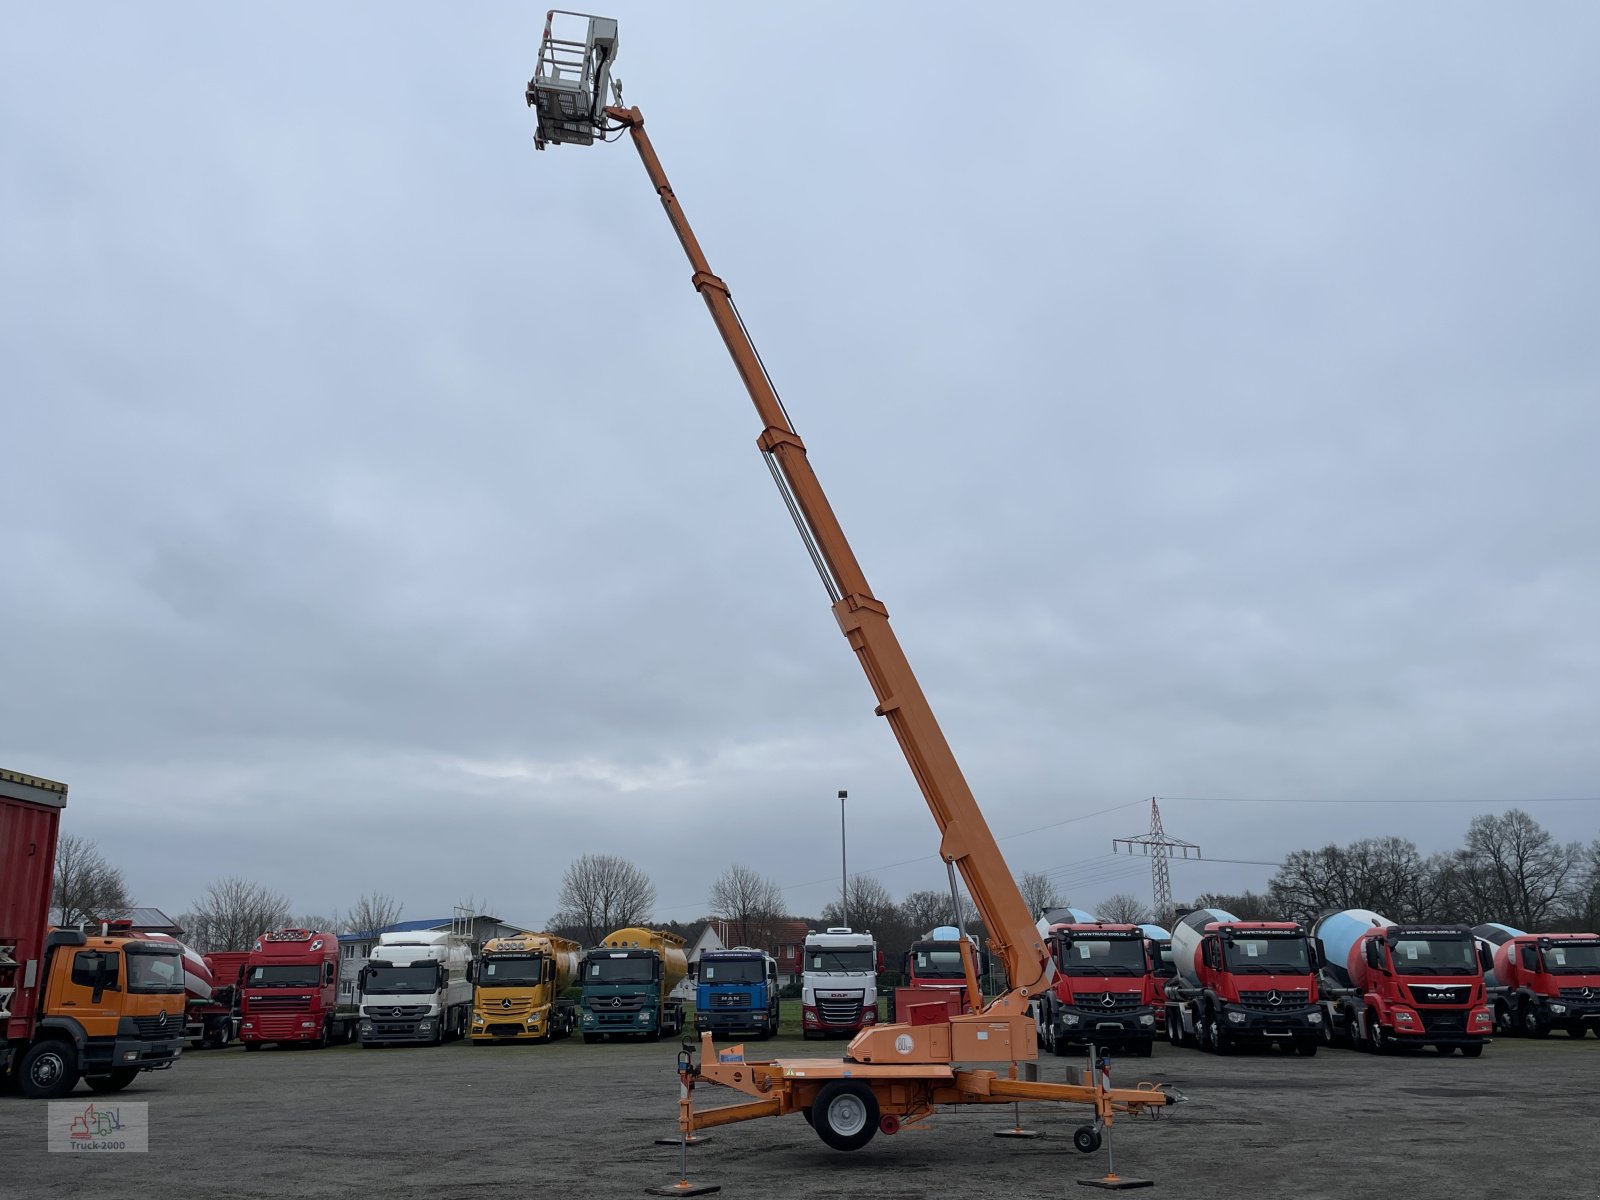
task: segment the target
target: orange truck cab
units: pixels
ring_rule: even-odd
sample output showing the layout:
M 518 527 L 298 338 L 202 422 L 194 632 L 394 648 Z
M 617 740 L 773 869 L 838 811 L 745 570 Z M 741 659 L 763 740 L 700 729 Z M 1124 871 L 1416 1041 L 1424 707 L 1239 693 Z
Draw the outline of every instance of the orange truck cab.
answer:
M 172 944 L 149 940 L 112 928 L 97 936 L 78 930 L 53 929 L 44 939 L 42 1003 L 27 1045 L 16 1057 L 15 1076 L 22 1093 L 33 1098 L 57 1098 L 67 1095 L 82 1077 L 95 1092 L 119 1092 L 143 1071 L 165 1069 L 176 1063 L 184 1043 L 186 991 L 180 950 Z

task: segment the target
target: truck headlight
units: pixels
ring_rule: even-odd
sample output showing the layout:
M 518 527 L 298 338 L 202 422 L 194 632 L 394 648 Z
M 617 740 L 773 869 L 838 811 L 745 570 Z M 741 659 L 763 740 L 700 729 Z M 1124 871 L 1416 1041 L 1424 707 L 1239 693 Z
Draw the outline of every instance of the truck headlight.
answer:
M 315 1028 L 315 1022 L 311 1021 L 301 1021 L 301 1027 L 306 1029 Z
M 1154 1015 L 1147 1013 L 1140 1016 L 1139 1020 L 1141 1025 L 1149 1026 L 1153 1026 L 1155 1021 Z
M 539 1020 L 539 1015 L 536 1013 L 530 1015 L 527 1019 L 527 1025 L 536 1025 Z
M 1411 1012 L 1407 1010 L 1396 1010 L 1394 1014 L 1394 1019 L 1397 1024 L 1405 1024 L 1409 1025 L 1415 1022 L 1415 1015 Z
M 483 1017 L 478 1014 L 474 1014 L 473 1021 L 474 1026 L 484 1026 L 486 1023 Z
M 1079 1015 L 1074 1013 L 1066 1013 L 1063 1018 L 1063 1023 L 1068 1026 L 1078 1026 L 1080 1019 Z
M 648 1024 L 651 1019 L 651 1015 L 649 1011 L 640 1011 L 638 1018 L 638 1022 L 642 1024 Z
M 435 1024 L 432 1018 L 426 1018 L 418 1022 L 418 1033 L 423 1033 L 430 1032 Z
M 1321 1011 L 1313 1011 L 1307 1014 L 1307 1023 L 1311 1025 L 1321 1025 L 1323 1018 Z
M 1239 1011 L 1228 1011 L 1225 1016 L 1229 1022 L 1235 1024 L 1243 1024 L 1246 1020 L 1246 1013 Z
M 1549 1007 L 1551 1013 L 1557 1015 L 1564 1015 L 1568 1010 L 1565 1004 L 1552 1002 Z
M 369 1021 L 362 1021 L 359 1026 L 359 1033 L 366 1035 L 371 1034 L 374 1029 L 373 1024 Z

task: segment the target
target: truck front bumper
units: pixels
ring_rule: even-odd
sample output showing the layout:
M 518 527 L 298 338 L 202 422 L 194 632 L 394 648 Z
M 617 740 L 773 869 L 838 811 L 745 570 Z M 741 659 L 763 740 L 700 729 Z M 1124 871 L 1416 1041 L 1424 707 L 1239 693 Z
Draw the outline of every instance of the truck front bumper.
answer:
M 706 1012 L 695 1012 L 695 1027 L 697 1032 L 727 1033 L 744 1032 L 762 1033 L 775 1028 L 777 1021 L 764 1010 L 713 1010 Z
M 1492 1012 L 1486 1006 L 1467 1010 L 1421 1007 L 1414 1009 L 1396 1007 L 1390 1010 L 1387 1031 L 1400 1045 L 1466 1046 L 1487 1044 L 1493 1029 Z
M 1320 1007 L 1304 1007 L 1285 1011 L 1281 1010 L 1265 1011 L 1234 1005 L 1224 1005 L 1222 1029 L 1236 1039 L 1279 1040 L 1322 1037 L 1325 1017 Z
M 358 1040 L 363 1044 L 408 1044 L 431 1043 L 437 1039 L 438 1022 L 442 1020 L 442 1015 L 417 1018 L 360 1018 L 357 1027 Z
M 83 1067 L 85 1074 L 96 1074 L 111 1070 L 135 1067 L 144 1070 L 169 1069 L 181 1055 L 186 1039 L 179 1037 L 161 1040 L 150 1040 L 119 1037 L 109 1042 L 91 1042 L 86 1050 Z
M 657 1014 L 654 1009 L 616 1012 L 605 1008 L 593 1009 L 585 1008 L 582 1012 L 580 1024 L 581 1031 L 587 1034 L 639 1035 L 653 1033 L 658 1025 Z
M 1156 1032 L 1156 1017 L 1152 1009 L 1121 1010 L 1111 1013 L 1093 1008 L 1080 1008 L 1075 1006 L 1059 1008 L 1054 1015 L 1055 1037 L 1066 1044 L 1114 1042 L 1125 1043 L 1154 1040 Z
M 802 1006 L 802 1029 L 808 1032 L 828 1034 L 853 1034 L 877 1023 L 877 1013 L 875 1008 L 863 1008 L 857 1014 L 857 1019 L 852 1022 L 829 1022 L 820 1006 Z
M 1548 998 L 1543 1006 L 1545 1018 L 1552 1026 L 1581 1026 L 1600 1027 L 1600 998 L 1587 1001 L 1583 1000 Z

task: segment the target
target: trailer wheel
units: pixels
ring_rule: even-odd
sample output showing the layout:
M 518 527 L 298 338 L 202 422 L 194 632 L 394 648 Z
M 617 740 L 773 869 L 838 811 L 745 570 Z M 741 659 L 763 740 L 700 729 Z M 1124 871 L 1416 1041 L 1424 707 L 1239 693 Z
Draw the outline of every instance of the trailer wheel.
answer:
M 140 1068 L 116 1068 L 106 1075 L 87 1076 L 86 1081 L 91 1090 L 98 1093 L 107 1093 L 121 1091 L 134 1081 L 140 1073 Z
M 16 1069 L 17 1081 L 23 1095 L 33 1099 L 57 1099 L 70 1093 L 77 1082 L 79 1075 L 76 1051 L 70 1043 L 52 1039 L 37 1043 L 24 1053 Z
M 1483 1054 L 1484 1046 L 1481 1042 L 1477 1044 L 1464 1045 L 1459 1048 L 1464 1057 L 1473 1058 L 1479 1057 Z
M 825 1085 L 818 1093 L 812 1112 L 812 1124 L 825 1144 L 839 1151 L 853 1151 L 864 1147 L 877 1132 L 880 1113 L 876 1097 L 867 1085 L 855 1081 L 835 1080 Z
M 1079 1152 L 1087 1154 L 1092 1153 L 1099 1149 L 1102 1141 L 1101 1133 L 1090 1123 L 1077 1128 L 1073 1135 L 1073 1145 Z

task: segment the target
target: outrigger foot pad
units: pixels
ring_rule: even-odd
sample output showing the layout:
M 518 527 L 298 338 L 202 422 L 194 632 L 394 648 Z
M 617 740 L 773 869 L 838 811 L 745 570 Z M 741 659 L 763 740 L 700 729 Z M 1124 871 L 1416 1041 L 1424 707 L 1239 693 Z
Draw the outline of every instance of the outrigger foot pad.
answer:
M 993 1132 L 995 1137 L 1004 1138 L 1021 1138 L 1026 1139 L 1040 1137 L 1044 1135 L 1039 1131 L 1017 1128 L 1009 1128 Z
M 713 1139 L 710 1135 L 691 1135 L 685 1138 L 674 1137 L 654 1139 L 654 1144 L 670 1146 L 687 1146 L 692 1147 L 700 1145 Z
M 693 1184 L 685 1180 L 675 1184 L 645 1189 L 646 1194 L 661 1196 L 696 1196 L 716 1193 L 720 1192 L 720 1185 L 710 1184 Z
M 1126 1177 L 1121 1177 L 1114 1175 L 1108 1175 L 1103 1177 L 1094 1179 L 1080 1179 L 1076 1181 L 1080 1186 L 1109 1190 L 1121 1190 L 1154 1186 L 1154 1181 L 1149 1179 Z

